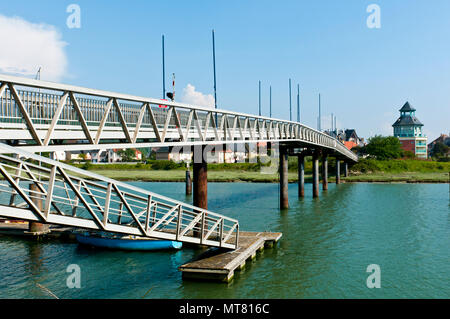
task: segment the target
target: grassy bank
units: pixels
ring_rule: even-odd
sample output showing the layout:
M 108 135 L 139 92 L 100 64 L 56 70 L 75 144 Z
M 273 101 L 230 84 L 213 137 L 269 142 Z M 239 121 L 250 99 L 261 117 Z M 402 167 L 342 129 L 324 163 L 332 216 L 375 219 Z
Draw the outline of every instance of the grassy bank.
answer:
M 351 182 L 436 182 L 441 183 L 448 182 L 448 173 L 450 169 L 450 163 L 407 159 L 408 160 L 399 160 L 379 161 L 371 159 L 362 159 L 350 168 L 350 175 L 346 178 L 342 177 L 342 181 Z M 81 164 L 77 166 L 110 178 L 125 181 L 164 181 L 181 182 L 185 180 L 185 168 L 183 164 L 168 163 L 164 160 L 147 164 Z M 213 182 L 279 182 L 278 174 L 267 166 L 257 163 L 239 163 L 235 164 L 208 164 L 208 181 Z M 297 163 L 296 158 L 289 158 L 289 182 L 297 182 Z M 305 182 L 311 182 L 311 175 L 312 163 L 307 161 L 305 167 Z M 330 182 L 334 182 L 335 161 L 331 158 L 329 162 Z
M 351 182 L 425 182 L 423 183 L 432 182 L 444 183 L 449 181 L 450 162 L 441 162 L 410 159 L 399 159 L 382 161 L 371 159 L 362 159 L 350 168 L 350 176 L 346 178 L 346 181 Z
M 91 171 L 113 179 L 125 181 L 144 181 L 165 182 L 163 181 L 172 182 L 181 182 L 185 181 L 185 170 L 166 170 L 162 171 L 156 170 L 139 171 L 125 170 L 91 170 Z M 208 170 L 208 181 L 213 182 L 278 182 L 278 174 L 268 174 L 259 172 L 232 170 Z M 297 176 L 296 172 L 289 172 L 289 181 L 294 182 Z
M 342 181 L 347 182 L 406 182 L 443 183 L 448 182 L 448 173 L 438 172 L 428 172 L 424 173 L 416 172 L 388 173 L 382 173 L 352 174 L 346 178 L 341 177 Z M 125 181 L 140 181 L 163 182 L 183 182 L 185 179 L 185 172 L 181 170 L 177 170 L 157 171 L 153 170 L 143 171 L 117 170 L 91 170 L 94 172 L 113 179 Z M 213 182 L 257 182 L 274 183 L 279 181 L 278 174 L 266 174 L 258 172 L 236 171 L 208 171 L 208 181 Z M 289 172 L 289 182 L 297 182 L 297 172 Z M 311 182 L 312 178 L 311 174 L 305 174 L 305 182 Z M 334 176 L 329 176 L 329 182 L 335 182 Z

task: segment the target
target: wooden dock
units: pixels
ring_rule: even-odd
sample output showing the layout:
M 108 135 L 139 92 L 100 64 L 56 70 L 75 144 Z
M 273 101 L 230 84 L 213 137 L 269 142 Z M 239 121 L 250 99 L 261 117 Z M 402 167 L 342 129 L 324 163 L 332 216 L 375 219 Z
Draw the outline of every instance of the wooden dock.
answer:
M 201 255 L 195 260 L 179 267 L 182 274 L 183 279 L 206 280 L 214 281 L 229 282 L 233 279 L 235 271 L 242 269 L 245 265 L 246 261 L 255 258 L 257 251 L 261 251 L 266 246 L 272 247 L 282 237 L 282 233 L 260 232 L 239 232 L 239 240 L 238 249 L 225 251 L 214 248 L 210 249 Z
M 27 222 L 21 223 L 8 223 L 0 222 L 0 235 L 11 236 L 19 236 L 31 238 L 37 238 L 41 239 L 44 238 L 55 239 L 59 239 L 74 242 L 76 243 L 75 236 L 72 232 L 73 228 L 69 227 L 52 226 L 50 229 L 51 231 L 47 233 L 38 236 L 28 231 L 28 227 L 29 227 Z

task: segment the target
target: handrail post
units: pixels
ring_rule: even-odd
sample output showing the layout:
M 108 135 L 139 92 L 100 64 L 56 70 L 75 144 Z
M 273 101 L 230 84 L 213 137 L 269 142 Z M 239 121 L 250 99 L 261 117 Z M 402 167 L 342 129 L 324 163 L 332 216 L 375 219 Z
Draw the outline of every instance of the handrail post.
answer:
M 200 240 L 200 244 L 203 244 L 204 235 L 205 221 L 205 214 L 206 216 L 205 212 L 202 211 L 202 216 L 201 227 L 201 231 L 200 236 L 201 234 Z
M 219 237 L 220 244 L 219 242 L 219 247 L 222 247 L 223 231 L 224 224 L 224 220 L 225 219 L 221 218 L 220 229 L 219 236 L 220 238 Z
M 182 211 L 182 207 L 183 206 L 179 205 L 178 210 L 178 214 L 176 230 L 176 239 L 178 242 L 179 237 L 181 221 Z
M 239 235 L 239 224 L 237 224 L 236 229 L 236 234 L 235 245 L 235 249 L 239 248 L 238 247 Z

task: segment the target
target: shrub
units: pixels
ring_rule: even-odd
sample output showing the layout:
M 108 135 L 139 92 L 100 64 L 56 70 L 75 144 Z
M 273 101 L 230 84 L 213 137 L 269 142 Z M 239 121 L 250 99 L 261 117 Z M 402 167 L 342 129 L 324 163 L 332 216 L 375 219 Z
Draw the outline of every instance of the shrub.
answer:
M 401 144 L 398 138 L 391 136 L 385 137 L 377 135 L 369 139 L 369 142 L 366 147 L 366 152 L 370 155 L 375 157 L 380 160 L 395 159 L 402 157 L 404 153 L 403 149 L 401 148 Z

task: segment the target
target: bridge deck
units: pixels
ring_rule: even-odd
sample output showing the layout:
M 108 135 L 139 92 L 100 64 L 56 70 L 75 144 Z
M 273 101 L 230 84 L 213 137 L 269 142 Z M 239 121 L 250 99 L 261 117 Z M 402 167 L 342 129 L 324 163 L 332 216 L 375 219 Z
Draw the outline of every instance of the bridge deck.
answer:
M 216 281 L 228 282 L 233 279 L 235 271 L 243 268 L 247 260 L 255 257 L 257 251 L 261 250 L 266 246 L 270 246 L 277 242 L 282 237 L 282 233 L 264 232 L 240 232 L 238 247 L 236 250 L 224 252 L 216 249 L 209 250 L 200 256 L 195 260 L 179 267 L 179 270 L 182 271 L 183 279 L 209 280 Z
M 155 147 L 235 144 L 268 142 L 275 143 L 289 142 L 292 146 L 322 148 L 349 161 L 358 161 L 357 156 L 345 147 L 340 141 L 333 137 L 300 123 L 261 116 L 155 99 L 29 79 L 0 74 L 0 140 L 6 140 L 31 152 L 40 152 L 84 150 L 96 151 L 118 148 Z

